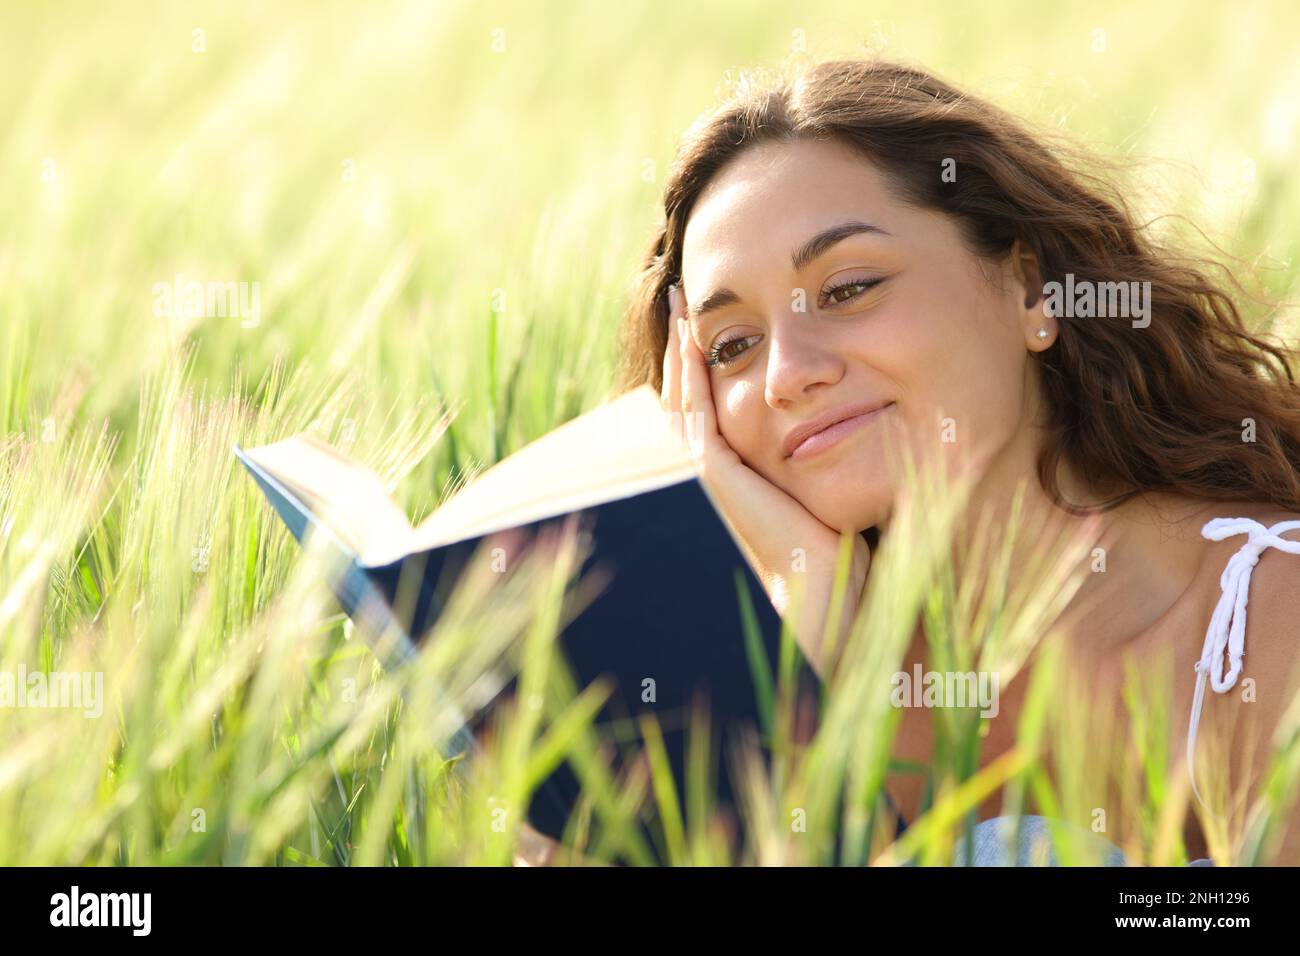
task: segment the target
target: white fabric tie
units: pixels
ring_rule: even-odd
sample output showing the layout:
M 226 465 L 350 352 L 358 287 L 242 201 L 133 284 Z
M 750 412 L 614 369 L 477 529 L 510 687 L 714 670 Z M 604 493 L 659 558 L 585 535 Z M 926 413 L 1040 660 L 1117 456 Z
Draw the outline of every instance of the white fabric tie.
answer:
M 1300 520 L 1283 521 L 1268 528 L 1249 518 L 1216 518 L 1206 523 L 1200 532 L 1204 538 L 1219 541 L 1245 532 L 1250 538 L 1230 559 L 1221 576 L 1221 594 L 1208 627 L 1201 657 L 1194 667 L 1198 674 L 1191 712 L 1187 748 L 1188 769 L 1193 791 L 1198 801 L 1209 810 L 1197 789 L 1194 768 L 1195 744 L 1203 703 L 1207 674 L 1214 692 L 1222 694 L 1232 688 L 1241 674 L 1249 586 L 1252 571 L 1264 550 L 1270 547 L 1300 555 L 1300 541 L 1290 541 L 1279 537 L 1282 532 L 1300 528 Z M 1229 667 L 1225 675 L 1224 655 L 1226 649 Z

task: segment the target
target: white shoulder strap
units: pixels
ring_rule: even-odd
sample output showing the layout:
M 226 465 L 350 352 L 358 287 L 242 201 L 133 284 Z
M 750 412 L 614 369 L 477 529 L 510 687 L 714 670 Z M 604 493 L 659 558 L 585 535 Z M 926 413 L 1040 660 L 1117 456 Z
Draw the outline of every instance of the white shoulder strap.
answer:
M 1247 604 L 1251 573 L 1265 548 L 1272 547 L 1294 554 L 1300 554 L 1300 541 L 1290 541 L 1279 537 L 1283 532 L 1300 528 L 1300 520 L 1284 521 L 1267 528 L 1257 521 L 1245 518 L 1216 518 L 1205 524 L 1201 532 L 1204 538 L 1219 541 L 1243 533 L 1248 534 L 1248 540 L 1230 559 L 1221 576 L 1221 594 L 1208 627 L 1201 657 L 1194 667 L 1198 674 L 1191 712 L 1187 746 L 1188 769 L 1193 791 L 1198 801 L 1209 810 L 1197 789 L 1194 768 L 1196 735 L 1204 701 L 1207 674 L 1215 693 L 1225 693 L 1235 684 L 1242 669 Z M 1228 672 L 1224 674 L 1224 654 L 1226 648 L 1229 664 Z

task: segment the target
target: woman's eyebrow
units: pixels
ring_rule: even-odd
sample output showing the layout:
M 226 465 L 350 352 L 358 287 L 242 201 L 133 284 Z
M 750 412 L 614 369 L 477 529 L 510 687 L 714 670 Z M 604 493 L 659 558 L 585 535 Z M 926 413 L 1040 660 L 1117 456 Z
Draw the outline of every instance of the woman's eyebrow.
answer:
M 883 235 L 891 235 L 884 230 L 874 225 L 859 221 L 850 221 L 828 228 L 818 233 L 792 253 L 791 261 L 794 272 L 800 271 L 832 246 L 851 236 L 864 233 L 873 233 Z
M 868 223 L 852 220 L 827 228 L 816 234 L 791 253 L 791 263 L 794 271 L 800 271 L 834 245 L 851 236 L 866 233 L 890 236 L 887 231 Z M 741 301 L 739 295 L 729 288 L 723 287 L 710 292 L 691 305 L 688 310 L 692 319 L 700 319 L 707 313 Z

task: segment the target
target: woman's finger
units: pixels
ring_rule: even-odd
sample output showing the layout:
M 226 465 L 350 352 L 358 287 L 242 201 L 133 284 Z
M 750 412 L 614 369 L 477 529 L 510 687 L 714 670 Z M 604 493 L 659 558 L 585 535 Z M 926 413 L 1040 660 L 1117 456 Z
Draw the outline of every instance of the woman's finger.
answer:
M 680 371 L 681 363 L 677 316 L 684 314 L 680 290 L 674 285 L 670 285 L 668 291 L 669 312 L 668 319 L 668 339 L 664 354 L 661 391 L 661 400 L 665 409 L 670 412 L 680 411 Z
M 661 397 L 668 416 L 671 433 L 685 446 L 686 441 L 681 404 L 681 362 L 679 320 L 685 313 L 684 296 L 679 286 L 672 284 L 668 290 L 669 311 L 668 322 L 668 340 L 665 351 Z
M 702 458 L 710 449 L 717 434 L 715 415 L 708 372 L 702 355 L 691 334 L 687 320 L 683 318 L 678 328 L 681 339 L 681 405 L 684 416 L 687 441 L 697 458 Z

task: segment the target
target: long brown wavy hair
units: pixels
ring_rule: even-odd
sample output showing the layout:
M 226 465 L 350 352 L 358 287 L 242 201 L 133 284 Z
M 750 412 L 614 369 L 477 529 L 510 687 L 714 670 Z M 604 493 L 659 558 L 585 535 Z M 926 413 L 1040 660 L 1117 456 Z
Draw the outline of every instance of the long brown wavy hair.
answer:
M 1247 328 L 1229 290 L 1247 294 L 1231 269 L 1213 257 L 1187 255 L 1139 224 L 1110 171 L 1117 164 L 1080 149 L 1058 134 L 1034 134 L 1014 116 L 919 69 L 879 60 L 834 60 L 770 78 L 747 72 L 727 102 L 698 120 L 687 133 L 672 164 L 663 199 L 663 217 L 649 242 L 619 335 L 618 392 L 648 383 L 659 389 L 668 334 L 667 286 L 680 275 L 683 234 L 693 206 L 712 177 L 740 152 L 758 143 L 806 138 L 839 140 L 879 166 L 900 200 L 952 216 L 972 253 L 997 261 L 1020 239 L 1037 255 L 1043 282 L 1086 282 L 1150 282 L 1150 326 L 1135 331 L 1127 318 L 1058 319 L 1061 332 L 1051 348 L 1035 353 L 1050 408 L 1050 426 L 1038 462 L 1039 481 L 1055 503 L 1073 513 L 1110 509 L 1146 490 L 1170 491 L 1207 499 L 1265 501 L 1300 512 L 1300 392 L 1292 370 L 1298 353 Z M 1093 509 L 1063 501 L 1055 474 L 1063 457 L 1096 490 L 1115 493 Z M 957 181 L 947 183 L 939 173 L 945 160 L 956 160 Z M 1244 439 L 1247 420 L 1255 422 L 1254 441 Z

